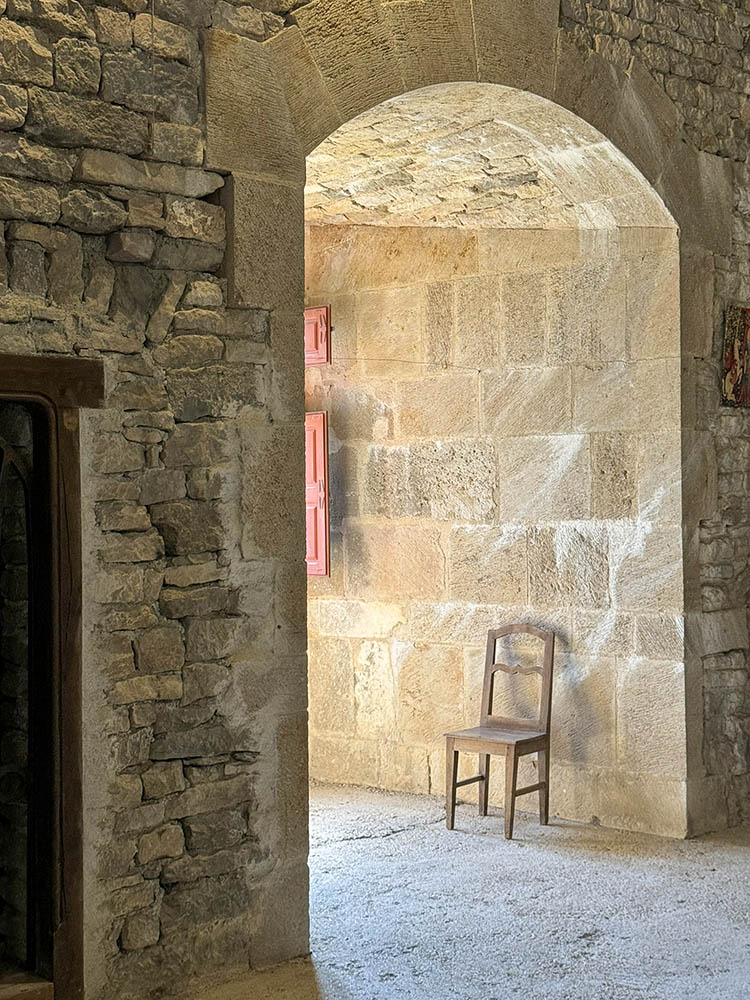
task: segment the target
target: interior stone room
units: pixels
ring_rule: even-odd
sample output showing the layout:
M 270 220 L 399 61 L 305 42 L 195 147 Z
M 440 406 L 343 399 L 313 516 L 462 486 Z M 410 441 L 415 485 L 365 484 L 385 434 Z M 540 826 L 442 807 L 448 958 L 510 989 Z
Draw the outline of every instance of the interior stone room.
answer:
M 587 975 L 581 997 L 651 995 L 636 960 L 658 936 L 638 894 L 660 894 L 662 923 L 698 957 L 672 977 L 667 943 L 648 972 L 662 996 L 709 996 L 714 972 L 729 995 L 747 981 L 747 926 L 732 888 L 744 879 L 750 811 L 750 477 L 750 172 L 748 168 L 750 16 L 744 0 L 0 0 L 0 1000 L 216 1000 L 436 998 L 437 991 L 566 996 L 589 943 L 609 973 Z M 486 631 L 516 621 L 555 630 L 550 826 L 522 815 L 515 840 L 502 839 L 503 774 L 497 766 L 487 818 L 465 792 L 454 831 L 443 829 L 444 732 L 477 723 Z M 489 970 L 494 931 L 525 913 L 519 887 L 527 876 L 541 885 L 529 911 L 554 947 L 547 965 L 529 943 L 505 980 Z M 408 929 L 435 923 L 455 961 L 443 966 L 431 942 Z M 719 923 L 739 928 L 716 970 L 702 944 L 720 941 Z M 320 356 L 306 367 L 307 309 L 318 308 Z M 478 864 L 489 876 L 473 896 L 447 898 Z M 474 949 L 478 905 L 491 911 L 493 934 Z M 633 924 L 596 922 L 614 897 Z M 504 706 L 520 712 L 532 696 L 521 681 Z

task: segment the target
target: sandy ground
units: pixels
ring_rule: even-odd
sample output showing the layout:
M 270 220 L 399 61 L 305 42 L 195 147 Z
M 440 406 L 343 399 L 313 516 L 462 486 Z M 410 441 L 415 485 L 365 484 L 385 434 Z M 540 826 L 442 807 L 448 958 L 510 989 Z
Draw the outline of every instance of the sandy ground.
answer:
M 518 814 L 514 842 L 504 841 L 501 811 L 481 820 L 472 806 L 458 807 L 456 831 L 446 831 L 441 803 L 428 798 L 343 788 L 315 787 L 311 793 L 312 958 L 250 976 L 244 983 L 218 988 L 203 996 L 204 1000 L 511 1000 L 746 1000 L 750 997 L 750 829 L 688 841 L 672 841 L 557 821 L 543 829 L 530 814 Z

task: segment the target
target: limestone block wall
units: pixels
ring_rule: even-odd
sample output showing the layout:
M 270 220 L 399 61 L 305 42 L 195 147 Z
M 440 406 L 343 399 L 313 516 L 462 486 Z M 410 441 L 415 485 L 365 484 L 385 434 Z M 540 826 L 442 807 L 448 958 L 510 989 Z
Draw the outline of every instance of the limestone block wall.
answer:
M 486 629 L 520 619 L 555 628 L 559 641 L 553 708 L 553 810 L 562 816 L 676 834 L 685 832 L 685 747 L 679 343 L 679 267 L 676 233 L 671 229 L 512 231 L 317 225 L 307 227 L 307 304 L 332 304 L 333 364 L 306 371 L 306 407 L 329 412 L 332 510 L 331 577 L 309 580 L 309 662 L 311 774 L 317 778 L 434 794 L 444 792 L 443 731 L 477 723 Z
M 9 0 L 0 10 L 0 353 L 101 358 L 106 369 L 106 408 L 83 413 L 81 431 L 84 556 L 84 787 L 86 1000 L 159 996 L 202 979 L 226 979 L 307 948 L 307 909 L 304 728 L 305 691 L 288 676 L 305 674 L 303 528 L 276 507 L 279 538 L 254 541 L 253 507 L 265 503 L 269 489 L 281 489 L 296 514 L 294 491 L 257 485 L 269 439 L 283 440 L 291 464 L 302 461 L 302 372 L 286 342 L 301 343 L 301 327 L 260 308 L 228 308 L 227 284 L 221 273 L 226 249 L 225 175 L 204 168 L 201 32 L 213 23 L 261 40 L 284 24 L 277 12 L 202 0 L 157 0 L 152 21 L 147 0 L 95 4 L 64 0 Z M 282 924 L 268 907 L 268 894 L 287 899 Z M 296 590 L 299 600 L 273 598 Z

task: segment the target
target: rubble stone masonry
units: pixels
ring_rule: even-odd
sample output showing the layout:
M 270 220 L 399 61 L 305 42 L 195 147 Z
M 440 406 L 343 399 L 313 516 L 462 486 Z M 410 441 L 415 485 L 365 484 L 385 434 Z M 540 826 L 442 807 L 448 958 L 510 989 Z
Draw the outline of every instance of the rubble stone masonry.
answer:
M 303 390 L 301 347 L 301 159 L 266 155 L 263 136 L 305 135 L 305 152 L 368 103 L 444 79 L 492 79 L 556 96 L 554 53 L 629 75 L 619 94 L 656 93 L 648 108 L 660 128 L 643 134 L 644 160 L 683 121 L 689 155 L 665 166 L 665 177 L 686 171 L 686 219 L 697 200 L 721 202 L 727 176 L 735 189 L 733 229 L 683 227 L 684 301 L 696 328 L 711 314 L 715 342 L 684 344 L 684 425 L 699 434 L 715 516 L 702 522 L 705 682 L 695 696 L 705 707 L 705 738 L 698 751 L 712 790 L 712 823 L 746 820 L 750 793 L 750 683 L 746 613 L 750 535 L 750 417 L 718 406 L 718 347 L 725 302 L 750 301 L 750 174 L 747 157 L 750 3 L 617 1 L 543 0 L 409 0 L 256 0 L 153 0 L 153 18 L 148 0 L 0 0 L 0 352 L 101 358 L 106 370 L 106 407 L 83 414 L 85 900 L 86 1000 L 181 995 L 197 980 L 235 977 L 249 968 L 303 953 L 307 949 L 305 607 L 301 474 Z M 588 78 L 580 86 L 598 98 L 602 89 Z

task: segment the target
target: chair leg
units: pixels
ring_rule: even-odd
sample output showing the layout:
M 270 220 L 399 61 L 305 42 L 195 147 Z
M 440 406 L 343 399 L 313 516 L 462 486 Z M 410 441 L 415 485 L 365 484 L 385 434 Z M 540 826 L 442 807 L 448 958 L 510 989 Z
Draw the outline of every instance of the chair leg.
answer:
M 549 821 L 549 749 L 538 752 L 538 780 L 545 783 L 539 791 L 539 808 L 540 824 L 547 825 Z
M 488 800 L 491 756 L 488 754 L 484 755 L 479 755 L 479 770 L 483 777 L 478 786 L 479 790 L 478 809 L 480 816 L 487 816 L 488 812 Z M 482 769 L 482 757 L 484 757 L 484 766 Z
M 456 802 L 456 786 L 459 752 L 454 749 L 454 741 L 448 738 L 446 741 L 446 827 L 451 831 L 454 827 L 454 822 Z
M 517 785 L 518 757 L 514 747 L 508 747 L 506 754 L 505 799 L 505 839 L 512 839 L 513 831 L 515 807 L 515 794 Z

